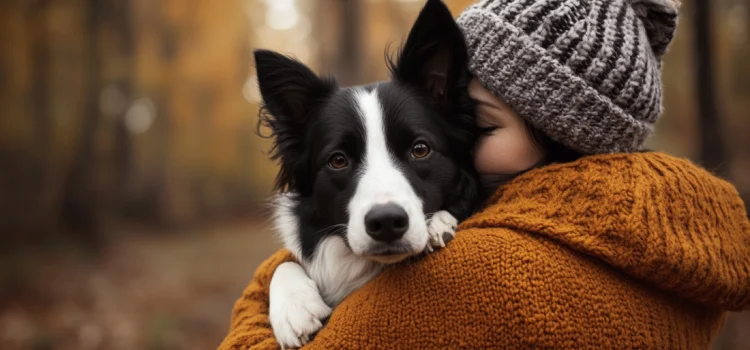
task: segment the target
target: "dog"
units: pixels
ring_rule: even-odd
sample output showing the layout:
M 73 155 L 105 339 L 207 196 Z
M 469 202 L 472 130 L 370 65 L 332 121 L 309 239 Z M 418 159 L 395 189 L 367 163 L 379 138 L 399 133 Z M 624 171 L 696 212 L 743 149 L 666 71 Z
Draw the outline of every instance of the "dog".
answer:
M 276 338 L 282 347 L 298 347 L 306 344 L 319 329 L 334 307 L 348 295 L 375 277 L 383 267 L 443 246 L 454 236 L 457 223 L 470 215 L 480 202 L 479 183 L 472 161 L 472 148 L 479 133 L 475 125 L 474 106 L 467 89 L 470 76 L 464 37 L 448 9 L 440 0 L 427 0 L 396 59 L 387 59 L 392 80 L 363 86 L 340 88 L 334 78 L 318 76 L 302 63 L 281 54 L 266 50 L 254 50 L 259 87 L 263 100 L 259 124 L 268 128 L 273 139 L 270 157 L 281 165 L 274 188 L 279 192 L 273 199 L 274 225 L 284 245 L 299 261 L 281 264 L 275 271 L 270 284 L 270 321 Z

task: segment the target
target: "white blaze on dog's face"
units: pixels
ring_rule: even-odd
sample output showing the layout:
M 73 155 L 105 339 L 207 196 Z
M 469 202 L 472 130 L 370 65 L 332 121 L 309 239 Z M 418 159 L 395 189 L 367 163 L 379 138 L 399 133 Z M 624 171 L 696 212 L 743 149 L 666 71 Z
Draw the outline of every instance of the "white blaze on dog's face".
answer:
M 301 260 L 311 261 L 326 250 L 320 247 L 338 236 L 353 254 L 386 263 L 398 261 L 426 249 L 429 238 L 426 216 L 444 210 L 459 220 L 467 217 L 479 200 L 478 184 L 473 167 L 471 152 L 478 133 L 473 115 L 474 104 L 467 92 L 469 79 L 467 51 L 463 36 L 448 9 L 440 1 L 430 0 L 420 13 L 397 60 L 389 62 L 393 79 L 373 85 L 341 88 L 334 79 L 319 77 L 303 64 L 287 56 L 264 50 L 255 51 L 259 87 L 265 103 L 259 121 L 271 130 L 275 142 L 271 157 L 281 164 L 275 188 L 283 193 L 276 202 L 276 222 L 287 247 Z
M 398 261 L 409 255 L 422 251 L 427 243 L 428 237 L 422 200 L 415 192 L 412 186 L 388 148 L 383 109 L 377 95 L 377 88 L 370 91 L 359 90 L 354 93 L 354 99 L 365 133 L 365 151 L 355 192 L 348 205 L 349 221 L 346 236 L 349 245 L 355 254 L 369 257 L 375 260 L 386 262 Z

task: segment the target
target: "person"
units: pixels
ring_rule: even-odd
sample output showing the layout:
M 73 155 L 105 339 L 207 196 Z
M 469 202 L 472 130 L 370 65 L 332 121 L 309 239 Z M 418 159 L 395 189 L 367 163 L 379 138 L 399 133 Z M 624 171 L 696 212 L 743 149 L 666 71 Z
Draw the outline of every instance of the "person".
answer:
M 493 191 L 482 210 L 460 224 L 456 237 L 447 247 L 420 260 L 389 268 L 374 280 L 348 296 L 334 311 L 327 324 L 306 347 L 311 349 L 422 348 L 707 348 L 721 327 L 726 311 L 750 309 L 750 229 L 746 209 L 735 188 L 692 162 L 658 152 L 644 151 L 642 146 L 662 110 L 661 64 L 677 25 L 677 4 L 669 0 L 484 0 L 469 7 L 457 18 L 467 39 L 473 76 L 469 91 L 477 103 L 477 122 L 483 131 L 475 150 L 475 163 L 486 188 Z M 268 286 L 275 267 L 293 257 L 283 249 L 262 264 L 234 308 L 230 329 L 220 349 L 277 348 L 268 320 Z

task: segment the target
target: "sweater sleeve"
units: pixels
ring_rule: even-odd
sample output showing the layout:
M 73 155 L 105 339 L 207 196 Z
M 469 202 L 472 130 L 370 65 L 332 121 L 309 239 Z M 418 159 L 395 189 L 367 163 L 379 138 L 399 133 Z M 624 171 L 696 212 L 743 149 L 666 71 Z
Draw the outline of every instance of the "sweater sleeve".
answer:
M 269 285 L 274 272 L 278 266 L 285 262 L 296 260 L 289 251 L 282 249 L 263 262 L 257 269 L 251 282 L 237 301 L 234 306 L 232 313 L 229 332 L 219 347 L 218 350 L 243 349 L 278 349 L 279 346 L 274 337 L 269 321 L 268 311 L 269 305 Z

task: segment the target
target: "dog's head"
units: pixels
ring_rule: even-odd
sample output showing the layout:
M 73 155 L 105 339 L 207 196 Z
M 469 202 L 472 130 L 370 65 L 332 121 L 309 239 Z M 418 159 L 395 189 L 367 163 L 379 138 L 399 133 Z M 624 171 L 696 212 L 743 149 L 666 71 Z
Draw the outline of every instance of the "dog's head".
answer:
M 340 235 L 355 254 L 383 262 L 393 262 L 422 251 L 428 242 L 426 215 L 446 209 L 460 220 L 468 215 L 477 195 L 471 153 L 476 136 L 473 115 L 473 104 L 467 93 L 469 77 L 466 48 L 462 34 L 446 6 L 440 0 L 429 0 L 421 12 L 396 60 L 389 60 L 392 81 L 357 87 L 339 88 L 335 80 L 319 77 L 298 61 L 270 51 L 255 51 L 258 80 L 264 104 L 260 122 L 271 130 L 275 142 L 271 157 L 281 161 L 276 186 L 284 194 L 276 213 L 286 217 L 287 227 L 281 230 L 286 246 L 302 257 L 311 257 L 318 242 L 331 235 Z

